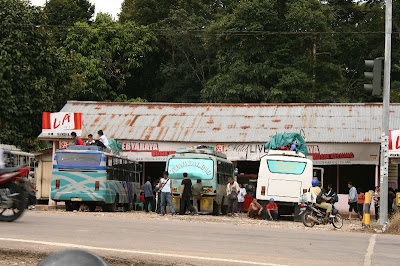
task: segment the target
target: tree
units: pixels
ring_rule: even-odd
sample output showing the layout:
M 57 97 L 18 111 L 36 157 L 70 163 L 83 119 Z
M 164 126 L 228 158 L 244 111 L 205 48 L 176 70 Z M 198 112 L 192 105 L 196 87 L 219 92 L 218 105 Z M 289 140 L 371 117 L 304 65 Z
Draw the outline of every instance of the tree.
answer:
M 41 128 L 41 115 L 43 111 L 58 111 L 65 102 L 70 91 L 72 68 L 72 64 L 63 50 L 54 46 L 46 27 L 38 27 L 42 22 L 40 18 L 40 10 L 32 6 L 29 1 L 13 0 L 2 0 L 0 4 L 0 50 L 0 60 L 0 142 L 17 145 L 30 150 L 36 146 L 35 138 L 39 135 Z
M 121 11 L 119 15 L 119 20 L 123 23 L 130 21 L 136 23 L 140 25 L 149 25 L 160 21 L 168 17 L 170 10 L 173 6 L 177 4 L 177 0 L 125 0 L 122 4 Z
M 157 40 L 150 30 L 145 26 L 139 26 L 133 22 L 129 22 L 122 24 L 113 20 L 109 15 L 100 13 L 91 25 L 83 22 L 78 22 L 70 30 L 64 43 L 66 50 L 70 53 L 77 65 L 76 73 L 73 78 L 76 89 L 71 96 L 78 100 L 113 100 L 121 94 L 125 94 L 129 97 L 141 97 L 140 88 L 135 87 L 133 83 L 131 87 L 126 86 L 128 79 L 132 79 L 139 78 L 131 75 L 143 66 L 148 57 L 155 49 L 155 43 Z
M 49 0 L 46 4 L 44 8 L 44 12 L 47 18 L 47 24 L 54 25 L 71 26 L 78 22 L 84 22 L 88 23 L 91 19 L 95 11 L 95 5 L 91 4 L 88 0 Z
M 216 38 L 211 42 L 212 46 L 219 47 L 217 58 L 218 70 L 215 76 L 208 80 L 206 87 L 202 92 L 204 100 L 214 102 L 301 102 L 323 101 L 329 98 L 321 91 L 327 92 L 326 83 L 340 80 L 340 68 L 334 65 L 329 57 L 321 55 L 330 54 L 332 44 L 329 40 L 321 38 L 318 33 L 322 31 L 330 32 L 330 17 L 329 10 L 318 2 L 313 0 L 291 1 L 259 1 L 242 1 L 233 8 L 233 12 L 227 14 L 219 19 L 210 27 L 210 31 Z

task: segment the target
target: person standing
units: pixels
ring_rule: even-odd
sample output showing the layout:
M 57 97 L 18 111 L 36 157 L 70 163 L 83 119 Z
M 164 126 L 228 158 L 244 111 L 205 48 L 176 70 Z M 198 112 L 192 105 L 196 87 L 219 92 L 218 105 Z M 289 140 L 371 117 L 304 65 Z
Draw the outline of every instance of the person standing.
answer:
M 240 190 L 240 188 L 237 182 L 232 179 L 234 178 L 230 177 L 228 179 L 227 190 L 228 206 L 228 215 L 232 215 L 238 216 L 238 214 L 236 212 L 238 197 L 238 193 Z
M 393 211 L 393 203 L 396 196 L 393 188 L 391 186 L 388 190 L 388 214 L 391 214 Z
M 151 211 L 153 212 L 155 211 L 155 207 L 154 200 L 153 191 L 151 181 L 151 177 L 147 177 L 146 182 L 143 187 L 145 201 L 144 204 L 144 209 L 148 214 L 149 210 L 149 203 L 151 206 Z
M 362 191 L 365 191 L 361 188 L 359 188 L 358 193 L 358 199 L 357 203 L 358 209 L 358 213 L 361 220 L 362 220 L 363 214 L 363 209 L 365 198 L 365 193 Z
M 187 173 L 183 173 L 183 179 L 181 183 L 180 200 L 181 198 L 180 211 L 180 215 L 184 215 L 186 210 L 186 206 L 188 208 L 192 214 L 196 214 L 197 212 L 196 210 L 190 202 L 192 193 L 192 183 L 190 179 L 189 180 L 188 175 Z
M 244 198 L 247 194 L 246 189 L 244 188 L 242 184 L 239 184 L 240 189 L 238 195 L 238 205 L 237 212 L 240 213 L 244 213 L 244 204 L 245 198 Z
M 199 212 L 200 210 L 200 200 L 203 195 L 203 191 L 202 180 L 200 179 L 198 179 L 196 185 L 195 183 L 192 187 L 192 191 L 193 205 L 196 209 L 196 212 Z
M 349 194 L 348 198 L 349 210 L 349 220 L 351 220 L 351 215 L 353 210 L 356 214 L 358 214 L 359 216 L 357 202 L 358 201 L 358 197 L 356 188 L 353 185 L 351 181 L 348 182 Z
M 380 199 L 380 187 L 378 186 L 376 186 L 374 195 L 373 197 L 374 201 L 375 213 L 375 217 L 376 221 L 378 221 L 379 215 Z
M 164 216 L 166 212 L 166 205 L 168 204 L 172 217 L 176 215 L 176 213 L 173 206 L 172 199 L 172 183 L 170 179 L 169 180 L 169 175 L 167 171 L 164 171 L 163 176 L 160 181 L 159 186 L 159 187 L 161 191 L 161 215 Z

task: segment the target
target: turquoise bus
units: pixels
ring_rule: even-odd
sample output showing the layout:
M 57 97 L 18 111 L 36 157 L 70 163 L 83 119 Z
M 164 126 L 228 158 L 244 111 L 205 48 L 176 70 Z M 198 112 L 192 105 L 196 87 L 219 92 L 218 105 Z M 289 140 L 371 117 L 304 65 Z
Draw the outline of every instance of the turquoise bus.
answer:
M 180 200 L 179 196 L 184 173 L 186 172 L 191 180 L 193 185 L 200 179 L 202 180 L 203 192 L 203 196 L 200 200 L 200 208 L 199 212 L 206 213 L 211 213 L 218 215 L 226 209 L 227 202 L 226 199 L 226 191 L 227 181 L 229 177 L 235 178 L 235 169 L 233 163 L 227 159 L 225 154 L 206 148 L 197 148 L 193 149 L 178 149 L 176 153 L 168 156 L 167 158 L 166 169 L 169 173 L 169 177 L 172 181 L 173 193 L 173 202 L 175 210 L 179 211 L 180 207 Z
M 97 206 L 101 206 L 103 210 L 113 212 L 121 205 L 126 212 L 130 210 L 133 203 L 140 200 L 140 189 L 141 165 L 137 162 L 132 161 L 117 155 L 100 151 L 97 146 L 71 146 L 64 150 L 57 150 L 54 156 L 51 189 L 51 199 L 57 202 L 65 202 L 67 211 L 79 210 L 81 205 L 86 205 L 90 211 L 95 211 Z

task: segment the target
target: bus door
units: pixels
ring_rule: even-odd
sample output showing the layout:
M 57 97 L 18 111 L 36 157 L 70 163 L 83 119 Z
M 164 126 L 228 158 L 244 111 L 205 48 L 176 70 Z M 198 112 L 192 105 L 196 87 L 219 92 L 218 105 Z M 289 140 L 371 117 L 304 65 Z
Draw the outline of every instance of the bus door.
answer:
M 323 168 L 315 167 L 313 169 L 313 179 L 317 178 L 320 183 L 320 185 L 322 188 L 324 184 L 323 183 L 324 170 Z

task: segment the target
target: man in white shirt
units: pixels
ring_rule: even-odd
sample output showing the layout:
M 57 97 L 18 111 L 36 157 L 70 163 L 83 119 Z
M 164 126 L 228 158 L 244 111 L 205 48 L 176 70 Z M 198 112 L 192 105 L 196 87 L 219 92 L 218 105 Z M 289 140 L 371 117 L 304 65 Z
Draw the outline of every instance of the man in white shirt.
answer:
M 176 213 L 173 206 L 172 199 L 172 183 L 168 176 L 168 172 L 166 170 L 163 174 L 163 178 L 161 178 L 159 185 L 159 187 L 161 191 L 161 215 L 164 216 L 166 212 L 166 204 L 168 204 L 172 216 L 176 216 Z
M 240 188 L 237 182 L 232 179 L 234 178 L 230 177 L 228 179 L 227 189 L 226 187 L 228 202 L 228 215 L 232 215 L 238 216 L 238 214 L 236 212 L 238 197 L 237 197 L 240 190 Z
M 244 213 L 244 204 L 245 198 L 244 198 L 247 194 L 246 190 L 241 183 L 240 185 L 239 183 L 240 189 L 238 195 L 238 205 L 237 212 L 240 213 Z
M 100 143 L 96 142 L 98 146 L 103 146 L 108 149 L 109 147 L 109 143 L 107 138 L 104 134 L 102 130 L 99 130 L 98 133 L 99 138 L 98 139 Z

